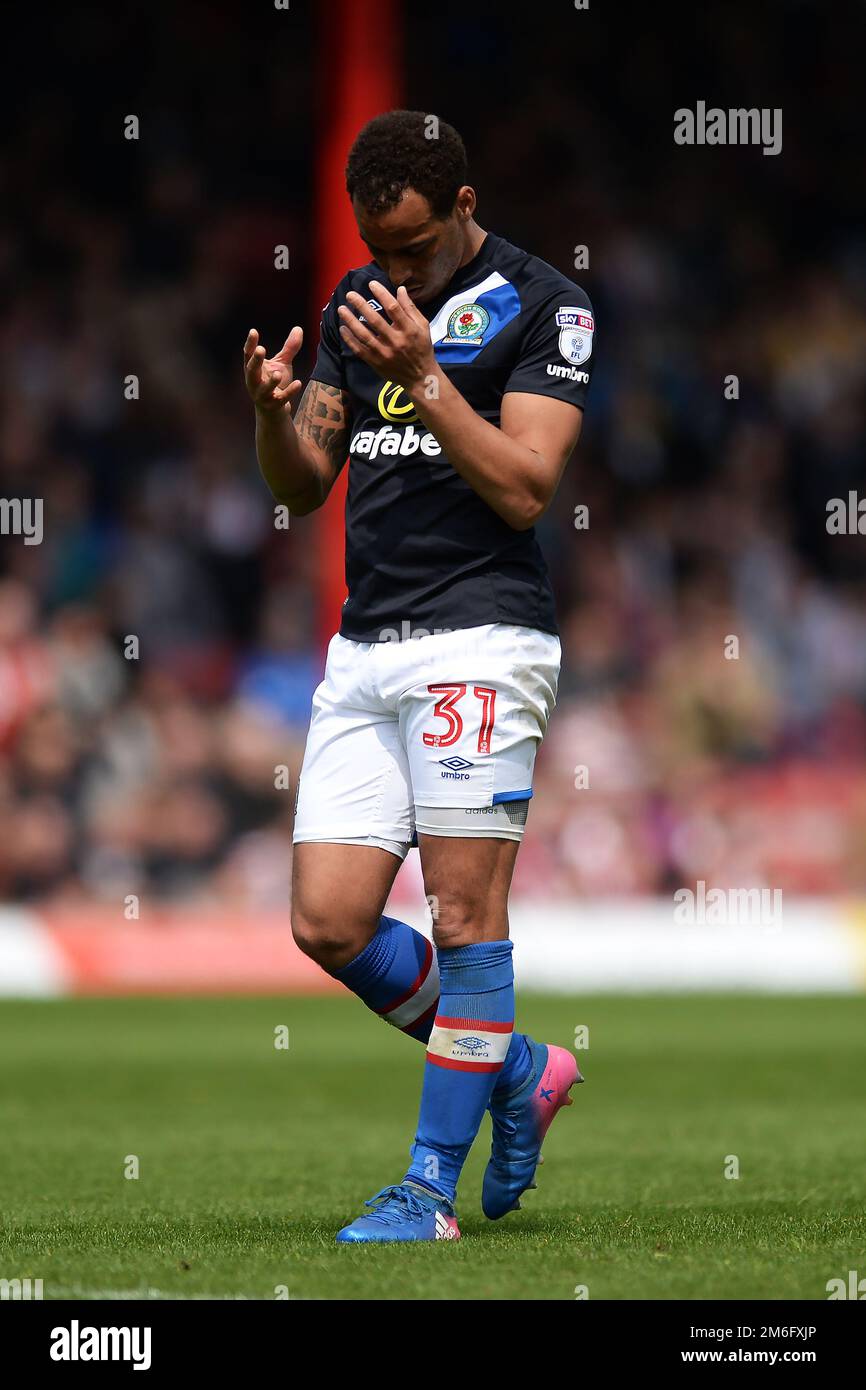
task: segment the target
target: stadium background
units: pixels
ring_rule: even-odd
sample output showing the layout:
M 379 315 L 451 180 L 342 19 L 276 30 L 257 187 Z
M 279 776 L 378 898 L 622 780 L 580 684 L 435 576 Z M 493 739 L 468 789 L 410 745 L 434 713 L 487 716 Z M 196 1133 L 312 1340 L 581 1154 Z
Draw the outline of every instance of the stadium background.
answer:
M 781 889 L 785 901 L 856 899 L 866 887 L 866 539 L 826 533 L 826 502 L 864 484 L 866 280 L 862 179 L 856 179 L 860 97 L 849 31 L 813 4 L 773 4 L 745 21 L 720 4 L 680 20 L 630 16 L 629 43 L 608 15 L 557 5 L 498 25 L 484 8 L 300 4 L 250 22 L 240 6 L 128 7 L 114 18 L 57 12 L 38 87 L 7 61 L 3 173 L 0 494 L 45 498 L 44 543 L 4 537 L 0 588 L 0 900 L 32 910 L 40 920 L 123 926 L 127 894 L 138 895 L 143 923 L 163 909 L 228 914 L 249 927 L 288 903 L 293 795 L 313 690 L 342 596 L 341 503 L 279 532 L 254 462 L 251 412 L 237 364 L 249 324 L 274 351 L 294 321 L 305 325 L 304 375 L 316 344 L 318 307 L 360 249 L 341 188 L 346 145 L 367 113 L 397 103 L 440 113 L 465 134 L 482 222 L 569 272 L 577 245 L 590 250 L 584 281 L 599 318 L 598 365 L 581 445 L 539 534 L 558 592 L 564 655 L 559 708 L 537 768 L 536 796 L 513 890 L 518 910 L 569 904 L 575 932 L 600 921 L 594 905 L 627 900 L 618 919 L 654 929 L 640 905 L 688 886 Z M 696 101 L 784 108 L 784 152 L 675 146 L 671 112 Z M 860 983 L 857 916 L 820 908 L 814 918 L 838 956 L 833 979 Z M 414 853 L 394 893 L 402 911 L 422 902 Z M 274 270 L 274 245 L 289 246 L 290 270 Z M 127 113 L 142 121 L 137 142 L 122 138 Z M 726 635 L 739 636 L 739 660 L 721 659 Z M 138 635 L 140 659 L 123 658 L 125 635 Z M 739 401 L 724 399 L 727 374 L 739 376 Z M 140 378 L 140 400 L 124 398 L 127 374 Z M 589 507 L 589 530 L 574 529 L 576 505 Z M 274 767 L 286 764 L 290 786 L 276 790 Z
M 866 332 L 861 5 L 779 0 L 757 6 L 490 5 L 368 3 L 149 5 L 133 0 L 118 10 L 42 6 L 18 11 L 0 60 L 0 499 L 45 498 L 43 544 L 0 536 L 0 995 L 0 1042 L 0 1279 L 44 1279 L 45 1298 L 443 1298 L 818 1299 L 866 1269 L 863 1123 L 866 841 L 866 540 L 826 532 L 826 500 L 864 486 Z M 310 701 L 340 600 L 339 505 L 278 532 L 254 461 L 252 412 L 241 381 L 241 342 L 253 324 L 273 348 L 296 321 L 307 330 L 301 375 L 309 369 L 321 303 L 358 254 L 341 189 L 345 149 L 368 113 L 397 103 L 442 115 L 465 134 L 483 224 L 570 272 L 576 245 L 590 249 L 584 282 L 598 315 L 598 361 L 582 441 L 540 534 L 557 590 L 565 649 L 560 704 L 543 751 L 512 901 L 520 1027 L 577 1048 L 588 1084 L 546 1142 L 542 1182 L 521 1213 L 491 1226 L 478 1212 L 486 1124 L 460 1182 L 461 1243 L 409 1251 L 338 1251 L 332 1235 L 384 1181 L 399 1179 L 416 1111 L 422 1051 L 337 990 L 293 949 L 288 923 L 292 802 Z M 697 103 L 783 108 L 783 153 L 673 145 L 673 110 Z M 782 919 L 676 923 L 674 894 L 699 885 L 783 892 Z M 424 906 L 415 853 L 399 877 L 394 909 L 420 924 Z M 273 269 L 277 244 L 289 246 L 290 270 Z M 137 142 L 122 138 L 128 114 L 142 123 Z M 728 374 L 739 376 L 739 400 L 723 398 Z M 730 634 L 740 637 L 739 660 L 722 658 Z M 139 637 L 139 660 L 123 658 L 127 635 Z M 589 506 L 589 530 L 572 525 L 579 504 Z

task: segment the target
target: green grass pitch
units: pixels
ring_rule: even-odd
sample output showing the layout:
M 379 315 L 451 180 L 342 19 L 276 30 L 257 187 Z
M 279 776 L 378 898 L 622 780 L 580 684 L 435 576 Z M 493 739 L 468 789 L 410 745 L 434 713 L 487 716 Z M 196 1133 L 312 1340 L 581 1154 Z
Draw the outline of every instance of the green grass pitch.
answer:
M 5 1002 L 0 1009 L 0 1278 L 42 1278 L 45 1297 L 273 1298 L 281 1285 L 292 1299 L 573 1299 L 579 1285 L 594 1299 L 825 1299 L 827 1280 L 866 1269 L 866 1001 L 860 998 L 660 997 L 534 998 L 519 999 L 519 1022 L 536 1037 L 569 1045 L 577 1025 L 588 1025 L 590 1047 L 578 1055 L 587 1080 L 550 1130 L 537 1191 L 526 1194 L 523 1211 L 489 1224 L 479 1210 L 481 1176 L 490 1146 L 486 1119 L 463 1176 L 457 1209 L 464 1240 L 409 1247 L 338 1249 L 333 1235 L 377 1189 L 403 1176 L 416 1118 L 424 1051 L 348 998 Z M 289 1049 L 274 1048 L 275 1030 L 289 1028 Z M 724 1177 L 729 1154 L 739 1161 L 739 1179 Z M 129 1155 L 138 1159 L 138 1179 L 123 1176 Z

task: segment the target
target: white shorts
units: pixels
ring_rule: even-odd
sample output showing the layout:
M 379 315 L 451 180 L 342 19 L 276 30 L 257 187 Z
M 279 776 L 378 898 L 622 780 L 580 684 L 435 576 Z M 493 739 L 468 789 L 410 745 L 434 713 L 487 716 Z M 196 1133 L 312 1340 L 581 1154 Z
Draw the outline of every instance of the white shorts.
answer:
M 432 834 L 520 839 L 531 789 L 534 760 L 555 703 L 561 656 L 558 636 L 527 627 L 497 623 L 392 642 L 359 642 L 335 634 L 329 645 L 324 678 L 314 694 L 312 718 L 299 782 L 293 840 L 376 844 L 403 857 L 419 831 Z

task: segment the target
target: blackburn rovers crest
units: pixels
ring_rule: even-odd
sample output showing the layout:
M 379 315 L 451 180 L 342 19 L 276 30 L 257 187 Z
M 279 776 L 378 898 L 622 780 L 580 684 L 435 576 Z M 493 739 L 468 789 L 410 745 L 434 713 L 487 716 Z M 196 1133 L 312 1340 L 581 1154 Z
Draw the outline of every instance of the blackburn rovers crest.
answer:
M 461 343 L 476 346 L 482 345 L 483 335 L 490 322 L 489 312 L 478 303 L 463 304 L 453 311 L 448 320 L 447 335 L 442 341 L 446 343 Z

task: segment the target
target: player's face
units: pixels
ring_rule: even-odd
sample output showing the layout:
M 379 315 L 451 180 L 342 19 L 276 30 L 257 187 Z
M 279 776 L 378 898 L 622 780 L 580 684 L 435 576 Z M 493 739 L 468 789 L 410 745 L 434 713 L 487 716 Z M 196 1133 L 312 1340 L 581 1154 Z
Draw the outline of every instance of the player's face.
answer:
M 434 215 L 427 200 L 412 189 L 405 190 L 398 205 L 383 212 L 371 212 L 354 202 L 353 206 L 360 234 L 375 259 L 395 287 L 405 286 L 413 301 L 421 303 L 434 299 L 447 285 L 466 256 L 466 227 L 475 205 L 474 192 L 467 187 L 460 190 L 452 213 L 443 219 Z

